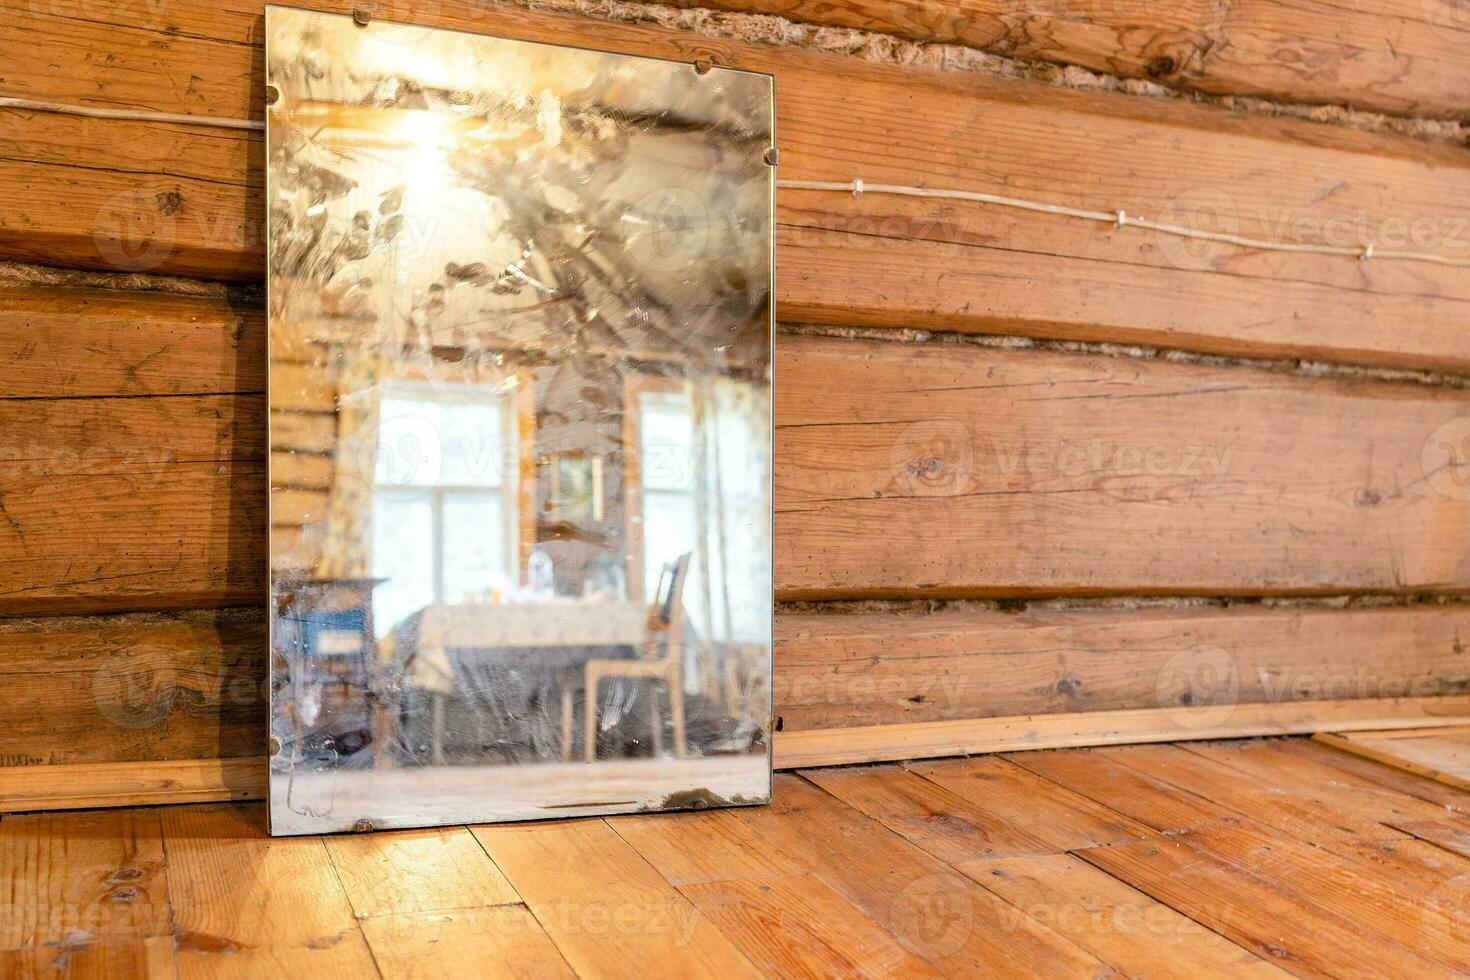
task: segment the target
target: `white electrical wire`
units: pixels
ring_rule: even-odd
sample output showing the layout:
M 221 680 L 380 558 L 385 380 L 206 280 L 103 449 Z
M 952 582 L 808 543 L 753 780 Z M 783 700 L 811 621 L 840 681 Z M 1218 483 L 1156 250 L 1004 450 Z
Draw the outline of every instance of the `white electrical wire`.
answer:
M 1186 238 L 1223 243 L 1256 250 L 1345 256 L 1361 259 L 1414 261 L 1470 269 L 1470 258 L 1460 259 L 1420 251 L 1379 249 L 1371 242 L 1355 247 L 1285 243 L 1220 232 L 1206 231 L 1130 215 L 1122 209 L 1111 211 L 1092 210 L 980 192 L 864 182 L 860 177 L 849 182 L 777 180 L 777 186 L 785 189 L 850 193 L 856 198 L 871 193 L 931 199 L 959 200 L 1108 223 L 1118 228 L 1135 227 Z M 0 96 L 0 107 L 74 115 L 93 118 L 146 121 L 257 131 L 265 129 L 264 121 L 80 106 Z
M 858 178 L 850 182 L 778 180 L 777 187 L 795 190 L 828 191 L 850 193 L 857 199 L 867 192 L 919 198 L 969 201 L 1113 224 L 1116 228 L 1136 227 L 1181 237 L 1232 244 L 1243 248 L 1287 252 L 1346 256 L 1360 259 L 1417 261 L 1470 269 L 1470 258 L 1460 259 L 1419 251 L 1379 249 L 1371 242 L 1359 247 L 1283 243 L 1227 233 L 1206 231 L 1130 215 L 1120 209 L 1112 212 L 1078 208 L 980 192 L 870 183 Z
M 266 127 L 263 121 L 164 113 L 142 110 L 127 110 L 79 106 L 10 97 L 0 97 L 0 108 L 10 108 L 81 116 L 92 118 L 162 122 L 179 124 L 227 128 L 241 130 L 262 130 Z

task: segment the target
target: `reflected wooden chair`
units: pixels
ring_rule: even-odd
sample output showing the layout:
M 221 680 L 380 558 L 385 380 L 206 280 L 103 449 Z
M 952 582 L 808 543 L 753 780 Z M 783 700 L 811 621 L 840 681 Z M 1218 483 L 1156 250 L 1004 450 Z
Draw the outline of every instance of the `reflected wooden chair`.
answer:
M 634 660 L 591 660 L 586 664 L 584 694 L 585 706 L 585 757 L 588 762 L 595 761 L 598 714 L 598 689 L 602 681 L 608 679 L 640 679 L 663 683 L 668 690 L 676 756 L 683 758 L 687 753 L 683 682 L 683 655 L 684 614 L 682 596 L 691 556 L 687 553 L 663 568 L 648 621 L 647 632 L 641 658 Z M 649 699 L 649 716 L 653 734 L 655 756 L 663 752 L 663 719 L 655 687 Z M 572 727 L 572 692 L 565 688 L 562 693 L 563 759 L 570 759 Z

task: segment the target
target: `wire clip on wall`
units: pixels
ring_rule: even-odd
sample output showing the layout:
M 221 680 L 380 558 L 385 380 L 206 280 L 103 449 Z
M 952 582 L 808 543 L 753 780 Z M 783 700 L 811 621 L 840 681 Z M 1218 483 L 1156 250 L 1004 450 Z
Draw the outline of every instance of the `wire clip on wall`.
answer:
M 868 183 L 859 177 L 849 182 L 778 180 L 778 187 L 796 190 L 823 191 L 850 193 L 855 199 L 867 194 L 882 194 L 930 199 L 960 200 L 1064 216 L 1113 225 L 1117 229 L 1132 227 L 1187 238 L 1224 243 L 1249 249 L 1344 256 L 1366 261 L 1371 259 L 1425 262 L 1454 267 L 1470 267 L 1470 258 L 1462 259 L 1418 251 L 1379 249 L 1371 242 L 1361 246 L 1338 246 L 1288 243 L 1253 238 L 1229 233 L 1208 231 L 1131 215 L 1124 210 L 1108 211 L 1085 209 L 987 193 L 948 189 L 935 189 L 903 185 Z

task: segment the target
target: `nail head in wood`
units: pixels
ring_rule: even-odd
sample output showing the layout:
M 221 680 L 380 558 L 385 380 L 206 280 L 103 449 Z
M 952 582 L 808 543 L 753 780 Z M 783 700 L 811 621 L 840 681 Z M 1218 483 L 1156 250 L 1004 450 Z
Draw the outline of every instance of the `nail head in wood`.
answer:
M 354 23 L 360 28 L 368 26 L 372 18 L 372 11 L 359 7 L 355 7 L 352 14 Z
M 694 63 L 694 68 L 697 73 L 702 75 L 707 73 L 712 70 L 713 65 L 711 61 L 707 59 L 697 59 Z
M 779 160 L 779 148 L 771 147 L 766 150 L 762 158 L 766 164 L 773 167 L 778 166 Z

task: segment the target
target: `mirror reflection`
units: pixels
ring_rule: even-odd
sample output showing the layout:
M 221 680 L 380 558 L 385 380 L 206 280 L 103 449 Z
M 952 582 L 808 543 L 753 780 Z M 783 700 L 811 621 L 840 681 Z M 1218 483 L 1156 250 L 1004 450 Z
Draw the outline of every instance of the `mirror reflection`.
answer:
M 771 584 L 770 405 L 772 174 L 763 157 L 772 140 L 772 85 L 767 76 L 441 31 L 272 7 L 267 12 L 272 618 L 271 816 L 273 833 L 299 833 L 764 802 L 770 793 Z

